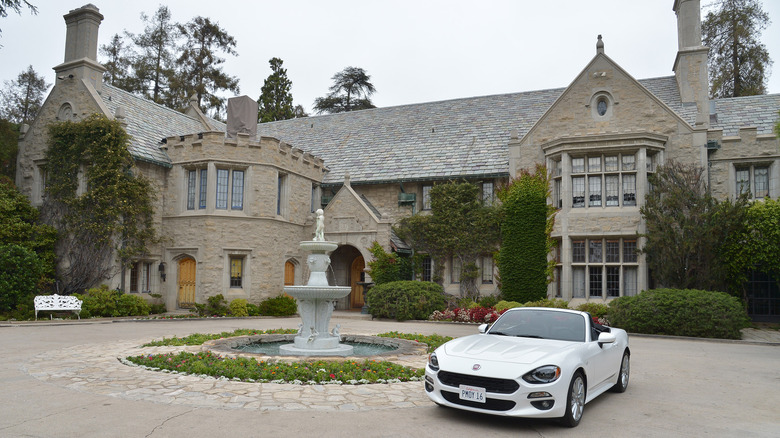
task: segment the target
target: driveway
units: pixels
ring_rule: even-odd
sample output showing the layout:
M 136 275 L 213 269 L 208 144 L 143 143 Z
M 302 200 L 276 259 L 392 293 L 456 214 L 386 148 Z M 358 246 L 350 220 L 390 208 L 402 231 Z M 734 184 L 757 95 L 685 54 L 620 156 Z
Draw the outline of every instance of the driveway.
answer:
M 780 348 L 777 344 L 709 341 L 632 336 L 632 373 L 628 391 L 623 394 L 605 394 L 586 406 L 583 422 L 575 429 L 563 429 L 554 422 L 485 416 L 437 407 L 426 400 L 420 383 L 339 388 L 335 386 L 315 387 L 206 381 L 191 376 L 186 378 L 121 366 L 116 358 L 153 339 L 197 333 L 215 333 L 242 328 L 297 328 L 298 318 L 259 318 L 128 322 L 86 321 L 71 323 L 46 322 L 0 325 L 0 437 L 185 437 L 246 436 L 388 437 L 591 436 L 608 437 L 713 436 L 778 436 L 780 421 L 776 408 L 780 405 Z M 411 322 L 371 321 L 344 314 L 333 317 L 332 324 L 341 324 L 341 334 L 373 334 L 389 331 L 460 336 L 477 332 L 474 325 Z

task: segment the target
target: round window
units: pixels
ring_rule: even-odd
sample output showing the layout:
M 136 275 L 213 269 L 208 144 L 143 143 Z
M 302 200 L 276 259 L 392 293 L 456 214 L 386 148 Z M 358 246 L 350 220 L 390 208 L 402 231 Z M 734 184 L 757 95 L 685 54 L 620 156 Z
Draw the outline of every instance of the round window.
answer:
M 597 112 L 599 116 L 604 116 L 607 112 L 608 104 L 606 98 L 602 97 L 598 99 L 597 104 Z

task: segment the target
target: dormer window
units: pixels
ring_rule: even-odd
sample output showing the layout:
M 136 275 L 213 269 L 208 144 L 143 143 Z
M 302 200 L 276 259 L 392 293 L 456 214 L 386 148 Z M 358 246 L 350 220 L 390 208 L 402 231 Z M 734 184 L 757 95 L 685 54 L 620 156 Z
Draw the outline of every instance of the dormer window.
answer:
M 597 102 L 597 112 L 599 116 L 603 116 L 606 115 L 608 107 L 608 103 L 605 97 L 600 97 Z

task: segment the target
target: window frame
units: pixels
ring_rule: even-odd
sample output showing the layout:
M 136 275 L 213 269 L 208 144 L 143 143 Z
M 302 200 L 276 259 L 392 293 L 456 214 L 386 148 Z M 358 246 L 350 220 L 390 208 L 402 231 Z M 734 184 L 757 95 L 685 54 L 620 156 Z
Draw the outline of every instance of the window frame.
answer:
M 600 299 L 605 300 L 629 294 L 634 296 L 637 292 L 638 271 L 639 265 L 636 237 L 628 236 L 603 236 L 599 237 L 572 238 L 570 251 L 571 263 L 571 298 Z M 557 259 L 557 267 L 563 268 L 563 264 Z M 629 285 L 630 280 L 635 283 Z

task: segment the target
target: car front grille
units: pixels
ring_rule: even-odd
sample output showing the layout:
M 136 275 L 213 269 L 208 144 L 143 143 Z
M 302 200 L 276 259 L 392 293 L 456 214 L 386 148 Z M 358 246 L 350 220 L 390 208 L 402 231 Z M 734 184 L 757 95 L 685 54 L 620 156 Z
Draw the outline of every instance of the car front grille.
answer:
M 502 379 L 462 374 L 445 371 L 438 371 L 438 378 L 441 383 L 448 386 L 455 387 L 462 385 L 474 386 L 484 388 L 488 392 L 504 394 L 511 394 L 515 392 L 519 389 L 519 385 L 516 381 L 509 379 Z
M 485 403 L 476 402 L 460 399 L 458 393 L 441 390 L 441 395 L 448 401 L 455 404 L 476 408 L 495 411 L 508 411 L 515 407 L 516 403 L 510 400 L 504 400 L 489 398 L 486 399 Z

